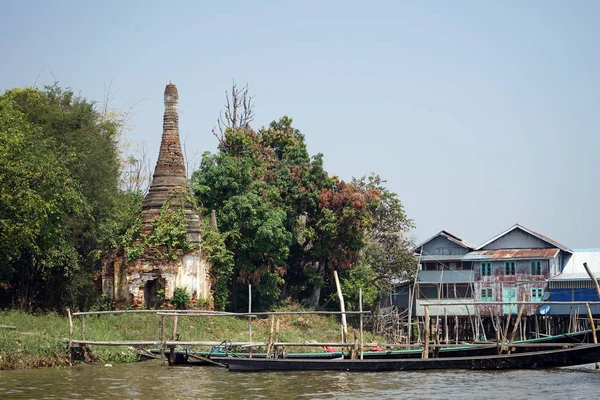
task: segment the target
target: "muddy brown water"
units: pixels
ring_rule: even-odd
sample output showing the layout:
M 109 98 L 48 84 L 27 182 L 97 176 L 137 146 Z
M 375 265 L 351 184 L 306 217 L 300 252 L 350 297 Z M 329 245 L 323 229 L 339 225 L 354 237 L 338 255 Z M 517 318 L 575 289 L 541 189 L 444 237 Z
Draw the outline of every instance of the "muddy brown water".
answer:
M 116 365 L 112 367 L 96 366 L 82 366 L 59 369 L 55 368 L 14 371 L 0 371 L 0 399 L 20 398 L 37 399 L 154 399 L 208 398 L 221 399 L 462 399 L 600 399 L 600 374 L 596 373 L 592 365 L 563 369 L 520 371 L 479 372 L 475 371 L 389 372 L 372 373 L 320 372 L 233 373 L 217 367 L 173 367 L 161 366 L 159 361 Z

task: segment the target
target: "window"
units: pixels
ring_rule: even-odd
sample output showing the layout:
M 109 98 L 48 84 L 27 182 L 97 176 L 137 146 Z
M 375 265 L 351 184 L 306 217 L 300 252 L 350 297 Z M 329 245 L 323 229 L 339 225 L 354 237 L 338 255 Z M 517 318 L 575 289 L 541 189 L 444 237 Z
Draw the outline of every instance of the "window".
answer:
M 516 271 L 515 262 L 513 261 L 508 261 L 506 262 L 505 263 L 505 275 L 515 275 Z
M 482 262 L 480 266 L 481 270 L 481 276 L 491 276 L 491 262 Z
M 532 288 L 531 293 L 531 301 L 542 301 L 543 299 L 543 288 Z
M 540 260 L 534 260 L 532 261 L 531 262 L 531 274 L 534 275 L 542 275 L 541 262 Z
M 492 288 L 482 288 L 481 291 L 481 301 L 486 301 L 490 302 L 493 301 L 493 293 Z

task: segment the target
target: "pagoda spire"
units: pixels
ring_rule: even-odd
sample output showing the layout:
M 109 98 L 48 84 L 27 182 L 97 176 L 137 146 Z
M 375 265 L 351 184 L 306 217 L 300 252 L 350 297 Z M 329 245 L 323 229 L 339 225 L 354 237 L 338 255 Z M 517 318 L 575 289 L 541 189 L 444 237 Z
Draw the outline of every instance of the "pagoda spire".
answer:
M 187 191 L 186 182 L 186 172 L 183 154 L 179 136 L 178 93 L 176 85 L 170 83 L 165 87 L 164 98 L 165 109 L 163 119 L 163 130 L 160 149 L 152 181 L 147 194 L 142 204 L 142 218 L 143 222 L 142 233 L 149 234 L 152 230 L 152 222 L 160 214 L 160 210 L 167 201 L 171 201 L 171 205 L 180 205 L 185 191 Z M 190 203 L 185 201 L 185 211 L 188 222 L 188 235 L 192 241 L 199 241 L 200 229 L 199 217 L 193 211 Z

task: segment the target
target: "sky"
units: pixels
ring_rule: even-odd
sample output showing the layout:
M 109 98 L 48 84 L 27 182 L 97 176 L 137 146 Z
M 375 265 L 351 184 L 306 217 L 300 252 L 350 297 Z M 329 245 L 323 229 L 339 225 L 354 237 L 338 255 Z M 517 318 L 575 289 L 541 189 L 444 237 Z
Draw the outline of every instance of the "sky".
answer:
M 255 99 L 255 129 L 287 114 L 305 136 L 309 153 L 323 153 L 327 172 L 344 180 L 376 173 L 386 180 L 388 188 L 397 193 L 416 228 L 409 235 L 421 242 L 443 229 L 471 242 L 482 243 L 518 222 L 571 248 L 600 248 L 600 117 L 600 2 L 596 1 L 324 1 L 60 1 L 0 0 L 0 89 L 58 83 L 102 104 L 108 93 L 111 108 L 130 112 L 123 147 L 125 152 L 145 145 L 153 168 L 161 141 L 164 86 L 171 81 L 179 87 L 180 133 L 189 166 L 199 165 L 202 152 L 216 152 L 217 139 L 211 133 L 234 78 L 239 85 L 247 84 Z

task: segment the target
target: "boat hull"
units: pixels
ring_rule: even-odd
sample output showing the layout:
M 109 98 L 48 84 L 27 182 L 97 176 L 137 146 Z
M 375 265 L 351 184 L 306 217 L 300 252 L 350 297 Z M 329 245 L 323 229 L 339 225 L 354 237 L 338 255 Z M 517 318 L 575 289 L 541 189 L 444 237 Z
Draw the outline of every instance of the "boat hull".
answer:
M 585 344 L 566 349 L 504 355 L 465 357 L 455 357 L 424 359 L 393 359 L 371 360 L 351 360 L 255 359 L 230 357 L 217 358 L 216 361 L 226 365 L 230 371 L 239 372 L 262 371 L 323 371 L 327 370 L 340 371 L 353 371 L 372 372 L 402 370 L 411 371 L 465 369 L 463 370 L 497 370 L 520 369 L 540 369 L 581 365 L 600 361 L 600 344 Z

